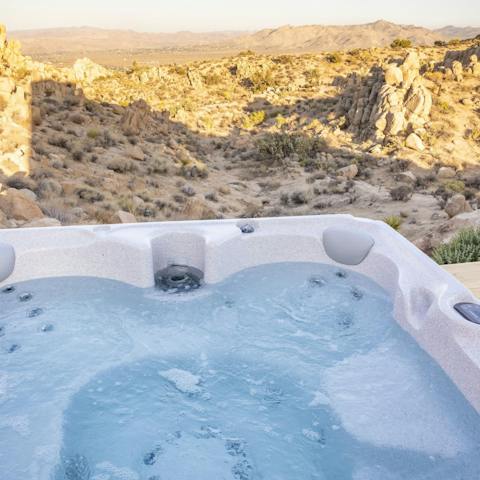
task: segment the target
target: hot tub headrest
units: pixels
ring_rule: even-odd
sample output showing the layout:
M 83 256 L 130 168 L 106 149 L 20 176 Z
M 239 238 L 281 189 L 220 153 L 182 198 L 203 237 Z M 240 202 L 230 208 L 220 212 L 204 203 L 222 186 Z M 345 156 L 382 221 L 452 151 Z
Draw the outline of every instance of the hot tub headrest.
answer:
M 358 265 L 367 257 L 375 242 L 373 238 L 367 233 L 353 229 L 342 227 L 330 227 L 325 230 L 323 234 L 323 243 L 325 251 L 330 258 L 338 263 L 346 265 Z
M 0 282 L 4 281 L 10 276 L 14 269 L 15 263 L 15 251 L 12 245 L 0 241 Z

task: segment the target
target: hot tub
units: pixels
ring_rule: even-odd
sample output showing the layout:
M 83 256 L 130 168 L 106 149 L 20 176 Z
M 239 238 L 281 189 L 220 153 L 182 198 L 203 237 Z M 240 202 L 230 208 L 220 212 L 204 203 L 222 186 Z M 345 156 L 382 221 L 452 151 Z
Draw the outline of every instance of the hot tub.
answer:
M 457 312 L 454 306 L 479 303 L 470 292 L 386 224 L 342 215 L 311 217 L 51 228 L 0 231 L 0 479 L 5 480 L 202 480 L 206 479 L 265 480 L 343 479 L 370 480 L 480 478 L 480 415 L 480 327 Z

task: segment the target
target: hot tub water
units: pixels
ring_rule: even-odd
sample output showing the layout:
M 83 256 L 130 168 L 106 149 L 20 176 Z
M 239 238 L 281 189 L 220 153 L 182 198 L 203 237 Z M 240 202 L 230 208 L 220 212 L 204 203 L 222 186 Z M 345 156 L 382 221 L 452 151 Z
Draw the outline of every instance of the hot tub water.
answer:
M 479 478 L 480 418 L 436 365 L 395 322 L 390 299 L 380 287 L 359 274 L 323 265 L 307 264 L 279 264 L 248 269 L 220 283 L 186 293 L 171 294 L 152 289 L 143 290 L 112 281 L 88 278 L 47 279 L 20 283 L 0 293 L 0 476 L 3 480 L 33 479 L 50 480 L 294 480 L 333 479 L 374 480 Z

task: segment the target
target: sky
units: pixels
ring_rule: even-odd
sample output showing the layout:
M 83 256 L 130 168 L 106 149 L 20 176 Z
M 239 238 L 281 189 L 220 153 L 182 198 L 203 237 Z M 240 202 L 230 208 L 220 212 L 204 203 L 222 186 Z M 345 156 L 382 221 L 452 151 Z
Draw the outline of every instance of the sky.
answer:
M 9 30 L 78 26 L 128 29 L 153 32 L 170 32 L 183 30 L 198 31 L 245 30 L 249 31 L 289 24 L 293 25 L 314 24 L 358 24 L 383 19 L 397 23 L 414 24 L 429 27 L 439 27 L 447 25 L 466 26 L 480 26 L 480 0 L 474 0 L 294 0 L 102 0 L 0 0 L 0 23 L 4 23 Z

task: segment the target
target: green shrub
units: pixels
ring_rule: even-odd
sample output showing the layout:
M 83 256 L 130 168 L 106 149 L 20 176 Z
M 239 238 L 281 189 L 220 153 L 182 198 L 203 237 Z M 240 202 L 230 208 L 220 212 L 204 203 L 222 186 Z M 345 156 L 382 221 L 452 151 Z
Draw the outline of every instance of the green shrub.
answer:
M 453 112 L 455 110 L 454 109 L 448 102 L 443 100 L 439 100 L 437 103 L 437 106 L 440 112 L 444 114 L 449 114 Z
M 275 120 L 277 128 L 281 128 L 288 123 L 288 119 L 283 116 L 284 115 L 278 114 Z
M 451 180 L 447 181 L 443 184 L 446 190 L 449 190 L 450 192 L 459 193 L 463 193 L 465 190 L 465 184 L 463 181 L 459 180 Z
M 402 218 L 398 216 L 392 215 L 393 216 L 386 217 L 383 221 L 395 230 L 398 231 L 403 222 Z
M 87 130 L 87 137 L 91 139 L 96 139 L 100 136 L 101 132 L 100 130 L 94 128 Z
M 397 49 L 404 48 L 411 48 L 412 46 L 412 41 L 408 39 L 404 39 L 398 38 L 391 43 L 391 48 Z
M 452 39 L 448 42 L 448 46 L 457 46 L 461 44 L 461 40 L 457 38 L 453 39 Z
M 243 128 L 248 129 L 250 129 L 261 124 L 265 121 L 266 115 L 265 111 L 257 111 L 251 113 L 247 115 L 243 122 Z
M 295 154 L 299 156 L 299 161 L 303 163 L 315 157 L 317 153 L 325 151 L 327 147 L 324 139 L 317 137 L 312 137 L 302 134 L 295 134 L 283 132 L 281 133 L 272 133 L 267 135 L 258 141 L 257 145 L 262 158 L 277 164 L 284 164 L 286 159 Z
M 329 54 L 328 53 L 325 57 L 325 60 L 329 63 L 340 63 L 342 59 L 342 57 L 339 52 L 334 52 Z
M 254 93 L 263 93 L 269 88 L 273 87 L 277 85 L 271 69 L 263 71 L 257 71 L 253 73 L 249 80 L 248 85 Z
M 480 143 L 480 128 L 476 127 L 474 127 L 469 133 L 469 135 L 468 135 L 470 139 L 478 143 Z
M 480 227 L 475 228 L 469 228 L 462 230 L 449 242 L 440 246 L 433 251 L 432 257 L 439 265 L 462 263 L 476 262 L 480 261 Z

